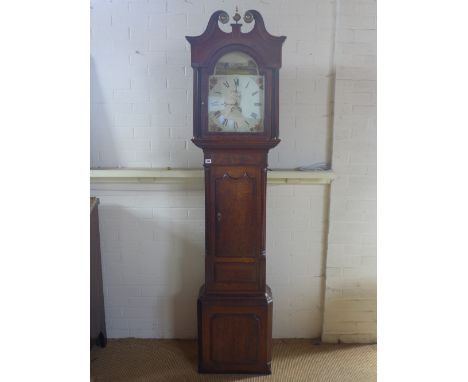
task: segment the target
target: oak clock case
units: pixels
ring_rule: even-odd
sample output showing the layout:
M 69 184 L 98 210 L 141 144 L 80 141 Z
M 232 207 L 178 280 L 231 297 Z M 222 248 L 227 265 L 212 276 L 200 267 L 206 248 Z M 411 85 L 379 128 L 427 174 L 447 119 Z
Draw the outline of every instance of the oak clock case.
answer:
M 286 37 L 273 36 L 268 33 L 259 12 L 251 10 L 244 13 L 245 23 L 255 22 L 252 31 L 245 33 L 241 31 L 240 16 L 236 10 L 229 34 L 221 30 L 218 23 L 228 23 L 229 17 L 225 11 L 214 12 L 203 35 L 186 37 L 191 46 L 191 64 L 194 71 L 194 84 L 193 143 L 203 150 L 205 177 L 205 282 L 200 290 L 198 300 L 198 355 L 199 371 L 209 373 L 271 373 L 272 303 L 271 289 L 265 283 L 266 268 L 265 231 L 267 164 L 268 151 L 279 143 L 278 132 L 278 87 L 282 45 Z

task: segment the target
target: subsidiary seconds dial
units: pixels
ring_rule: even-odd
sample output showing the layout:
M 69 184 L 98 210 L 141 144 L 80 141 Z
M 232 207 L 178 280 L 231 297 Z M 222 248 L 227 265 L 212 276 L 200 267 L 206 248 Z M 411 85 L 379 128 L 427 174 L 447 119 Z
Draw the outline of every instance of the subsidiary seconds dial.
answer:
M 212 132 L 238 132 L 242 133 L 251 132 L 263 132 L 264 90 L 264 80 L 263 76 L 253 75 L 212 75 L 209 79 L 208 114 L 208 130 Z

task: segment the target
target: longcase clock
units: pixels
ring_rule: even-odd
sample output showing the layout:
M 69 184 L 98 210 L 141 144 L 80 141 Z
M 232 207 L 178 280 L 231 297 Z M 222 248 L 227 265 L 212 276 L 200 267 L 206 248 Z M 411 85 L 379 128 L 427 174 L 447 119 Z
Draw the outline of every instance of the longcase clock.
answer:
M 272 302 L 272 294 L 265 281 L 265 228 L 267 165 L 268 151 L 279 143 L 278 126 L 279 70 L 281 66 L 281 50 L 285 37 L 272 36 L 267 32 L 261 14 L 253 9 L 244 14 L 245 23 L 254 22 L 252 30 L 246 33 L 241 31 L 240 16 L 236 11 L 230 34 L 220 30 L 219 23 L 228 23 L 230 17 L 223 10 L 213 13 L 203 34 L 187 38 L 191 46 L 191 64 L 194 70 L 193 129 L 193 143 L 202 149 L 204 154 L 206 227 L 205 284 L 200 288 L 198 305 L 199 372 L 260 373 L 271 374 Z

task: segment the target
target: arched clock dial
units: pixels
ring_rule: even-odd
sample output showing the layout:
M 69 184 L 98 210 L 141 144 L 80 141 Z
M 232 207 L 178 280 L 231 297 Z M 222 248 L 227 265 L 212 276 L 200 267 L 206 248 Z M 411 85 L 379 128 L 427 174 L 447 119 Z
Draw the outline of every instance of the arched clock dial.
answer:
M 263 76 L 253 75 L 214 75 L 209 78 L 208 112 L 209 118 L 209 131 L 224 132 L 263 132 L 264 91 L 264 81 Z
M 213 75 L 208 76 L 208 132 L 257 133 L 264 131 L 264 76 L 260 75 L 258 66 L 254 59 L 248 54 L 238 51 L 233 51 L 224 55 L 216 62 Z

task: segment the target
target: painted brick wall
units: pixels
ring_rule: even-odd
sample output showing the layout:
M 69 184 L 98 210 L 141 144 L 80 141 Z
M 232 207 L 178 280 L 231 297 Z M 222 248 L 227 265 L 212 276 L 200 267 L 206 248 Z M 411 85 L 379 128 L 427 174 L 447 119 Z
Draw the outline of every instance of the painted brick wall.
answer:
M 160 0 L 127 1 L 91 0 L 91 79 L 92 89 L 91 104 L 91 163 L 93 167 L 171 167 L 176 168 L 201 167 L 202 152 L 190 142 L 192 135 L 192 72 L 189 47 L 184 35 L 198 35 L 204 31 L 209 17 L 215 10 L 224 9 L 232 14 L 237 4 L 242 11 L 255 8 L 261 12 L 270 33 L 287 35 L 287 39 L 284 45 L 283 64 L 280 75 L 280 135 L 283 143 L 270 152 L 270 168 L 291 168 L 330 159 L 331 151 L 330 118 L 333 82 L 331 78 L 334 35 L 334 0 L 299 1 L 273 0 L 238 1 Z
M 333 168 L 337 177 L 331 187 L 330 219 L 326 274 L 326 287 L 324 325 L 322 339 L 328 342 L 376 342 L 376 311 L 377 307 L 376 294 L 376 2 L 372 0 L 343 0 L 338 2 L 336 52 L 336 73 L 333 160 Z
M 198 290 L 204 279 L 204 191 L 202 185 L 156 185 L 94 184 L 92 194 L 101 198 L 99 206 L 106 319 L 108 334 L 111 338 L 127 337 L 162 338 L 196 338 L 196 301 Z M 323 233 L 327 224 L 328 186 L 269 185 L 268 189 L 267 208 L 267 279 L 274 293 L 274 314 L 273 335 L 278 338 L 293 337 L 315 338 L 320 336 L 322 323 L 323 299 L 323 262 L 326 238 Z

